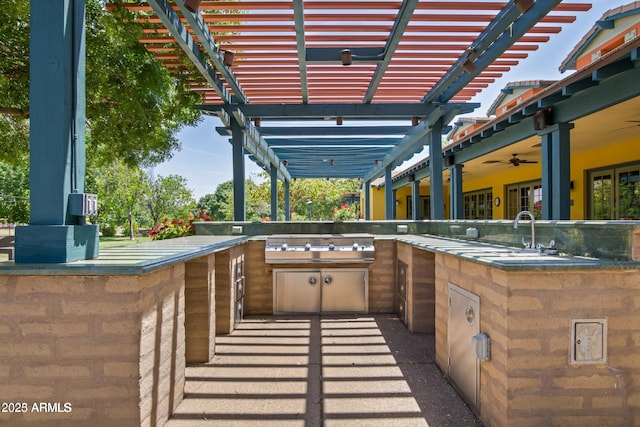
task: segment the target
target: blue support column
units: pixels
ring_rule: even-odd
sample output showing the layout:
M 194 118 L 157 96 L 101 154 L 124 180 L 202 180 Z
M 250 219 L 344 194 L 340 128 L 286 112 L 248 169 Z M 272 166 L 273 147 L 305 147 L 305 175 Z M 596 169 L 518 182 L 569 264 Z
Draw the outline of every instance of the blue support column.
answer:
M 62 263 L 98 257 L 98 225 L 86 225 L 84 216 L 72 215 L 69 210 L 69 198 L 71 193 L 83 193 L 85 176 L 85 5 L 84 0 L 31 0 L 30 11 L 30 225 L 16 228 L 15 263 Z
M 393 211 L 391 220 L 392 219 L 397 219 L 397 211 L 398 203 L 397 194 L 397 190 L 395 189 L 392 191 L 394 203 L 393 204 Z
M 245 221 L 246 217 L 245 176 L 244 141 L 245 136 L 240 125 L 235 119 L 231 119 L 232 139 L 232 152 L 233 174 L 233 185 L 234 221 Z
M 290 221 L 291 217 L 290 216 L 290 183 L 287 179 L 284 182 L 284 220 L 286 221 Z
M 412 182 L 412 220 L 420 220 L 420 196 L 419 191 L 420 181 L 416 180 Z
M 392 187 L 392 169 L 390 165 L 385 168 L 385 219 L 389 220 L 394 218 L 395 204 L 394 193 Z
M 547 128 L 542 135 L 542 219 L 555 220 L 565 220 L 570 219 L 570 208 L 571 204 L 570 191 L 570 131 L 575 125 L 566 123 L 560 123 Z
M 364 187 L 364 219 L 367 220 L 371 220 L 371 181 L 366 181 Z
M 438 119 L 432 126 L 429 136 L 429 157 L 430 179 L 430 198 L 431 220 L 440 220 L 444 219 L 444 199 L 442 171 L 442 119 Z
M 270 167 L 271 192 L 271 221 L 278 221 L 278 171 L 276 165 L 271 164 Z
M 455 164 L 449 168 L 450 174 L 450 219 L 463 219 L 464 217 L 463 209 L 462 172 L 463 165 L 459 164 Z

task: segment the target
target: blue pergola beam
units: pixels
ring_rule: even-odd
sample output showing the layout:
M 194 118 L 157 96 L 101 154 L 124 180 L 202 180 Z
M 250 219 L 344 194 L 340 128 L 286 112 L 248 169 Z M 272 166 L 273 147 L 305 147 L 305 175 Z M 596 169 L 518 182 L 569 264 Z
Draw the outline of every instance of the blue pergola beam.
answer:
M 235 119 L 241 126 L 242 130 L 246 137 L 245 142 L 244 149 L 255 157 L 260 163 L 266 167 L 270 167 L 270 165 L 277 165 L 278 177 L 283 180 L 289 180 L 291 177 L 285 166 L 284 166 L 275 152 L 270 148 L 265 140 L 259 133 L 256 128 L 242 113 L 239 109 L 235 108 L 232 113 Z
M 414 117 L 427 117 L 433 110 L 435 105 L 422 103 L 387 103 L 353 104 L 330 103 L 326 104 L 248 104 L 238 105 L 245 116 L 251 118 L 258 117 L 262 119 L 320 119 L 340 117 L 347 118 L 380 119 L 405 119 L 410 120 Z M 220 104 L 204 104 L 196 107 L 203 111 L 215 113 L 221 110 L 225 110 L 230 107 Z
M 303 138 L 267 138 L 265 139 L 270 147 L 296 146 L 329 147 L 358 146 L 394 146 L 402 139 L 398 137 L 392 138 L 352 138 Z
M 224 64 L 220 54 L 218 46 L 215 45 L 215 41 L 202 17 L 199 13 L 191 13 L 184 5 L 184 0 L 175 0 L 187 22 L 214 64 L 217 70 L 227 83 L 234 93 L 235 100 L 240 103 L 247 103 L 248 101 L 246 96 L 235 76 L 228 67 Z
M 378 64 L 371 80 L 363 101 L 366 104 L 371 103 L 380 83 L 382 80 L 398 45 L 410 21 L 419 0 L 404 0 L 395 21 L 385 46 L 383 56 L 382 62 Z
M 559 4 L 562 0 L 536 0 L 528 11 L 522 14 L 511 0 L 472 44 L 466 54 L 461 57 L 442 78 L 423 98 L 423 102 L 437 101 L 442 102 L 447 102 L 497 59 L 555 7 Z M 463 67 L 466 61 L 474 59 L 475 70 L 471 72 L 464 71 Z
M 640 78 L 640 68 L 633 68 L 622 71 L 617 75 L 595 85 L 584 84 L 582 79 L 566 85 L 571 90 L 565 91 L 561 88 L 557 89 L 568 95 L 577 92 L 577 88 L 581 88 L 579 97 L 566 97 L 558 104 L 553 106 L 555 120 L 560 123 L 569 123 L 602 110 L 603 106 L 616 105 L 635 97 L 640 96 L 640 85 L 636 85 Z M 508 146 L 514 143 L 531 137 L 537 134 L 533 127 L 533 118 L 524 116 L 520 121 L 505 128 L 502 132 L 494 134 L 488 134 L 483 137 L 475 135 L 470 138 L 476 142 L 466 146 L 462 149 L 456 146 L 445 150 L 445 154 L 455 152 L 456 164 L 462 164 Z M 428 160 L 409 171 L 404 173 L 394 180 L 393 188 L 399 188 L 408 184 L 408 175 L 413 172 L 415 179 L 423 179 L 430 176 Z M 639 39 L 635 44 L 640 44 Z M 533 106 L 537 108 L 537 102 Z
M 224 86 L 222 81 L 218 78 L 215 71 L 209 64 L 204 57 L 198 45 L 192 37 L 175 12 L 165 0 L 146 0 L 154 12 L 165 26 L 198 70 L 225 103 L 231 102 L 231 96 Z
M 308 80 L 306 56 L 305 29 L 304 28 L 304 11 L 303 0 L 293 0 L 294 21 L 296 36 L 296 43 L 298 58 L 300 84 L 303 104 L 307 104 L 309 100 L 308 89 Z
M 326 127 L 322 126 L 312 127 L 279 127 L 261 126 L 257 129 L 263 137 L 276 136 L 357 136 L 361 135 L 372 136 L 403 135 L 407 133 L 411 128 L 411 126 L 381 126 L 374 125 L 370 126 L 338 126 Z
M 426 120 L 413 127 L 409 133 L 403 138 L 401 142 L 394 147 L 381 162 L 370 171 L 363 179 L 365 180 L 372 180 L 383 174 L 387 166 L 396 166 L 424 147 L 426 136 L 430 133 L 431 124 L 436 122 L 442 119 L 442 123 L 448 123 L 455 115 L 469 113 L 479 106 L 479 104 L 466 103 L 466 104 L 453 103 L 439 106 L 432 105 L 433 110 Z
M 352 62 L 365 62 L 369 63 L 383 60 L 385 51 L 383 47 L 353 47 L 345 46 L 343 47 L 320 47 L 306 48 L 306 62 L 332 63 L 341 62 L 341 54 L 343 50 L 348 49 L 351 53 Z

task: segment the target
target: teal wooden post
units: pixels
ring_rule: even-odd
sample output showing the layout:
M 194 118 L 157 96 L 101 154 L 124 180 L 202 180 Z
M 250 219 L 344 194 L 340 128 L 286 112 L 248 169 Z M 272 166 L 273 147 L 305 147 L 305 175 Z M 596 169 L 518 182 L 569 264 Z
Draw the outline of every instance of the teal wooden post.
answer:
M 278 221 L 278 173 L 277 166 L 271 163 L 270 168 L 270 172 L 271 194 L 271 221 Z
M 442 156 L 442 127 L 443 129 L 442 119 L 438 119 L 432 126 L 429 136 L 429 157 L 430 179 L 430 198 L 431 220 L 440 220 L 444 219 L 444 194 L 443 189 L 442 166 L 443 161 Z
M 395 205 L 394 192 L 392 188 L 392 169 L 391 164 L 385 168 L 385 219 L 388 220 L 394 219 Z
M 85 225 L 85 217 L 69 210 L 70 193 L 84 193 L 85 168 L 85 0 L 31 0 L 30 37 L 30 224 L 16 229 L 15 263 L 62 263 L 98 257 L 98 225 Z
M 233 175 L 233 201 L 234 221 L 246 221 L 245 173 L 244 150 L 244 140 L 245 136 L 239 123 L 234 119 L 231 120 L 232 138 L 232 153 Z
M 570 220 L 570 208 L 571 204 L 570 189 L 570 132 L 574 125 L 570 123 L 559 123 L 539 132 L 542 140 L 542 219 L 549 220 Z
M 371 220 L 371 181 L 366 181 L 364 187 L 364 201 L 365 199 L 364 208 L 365 212 L 364 219 L 367 220 Z
M 459 164 L 455 164 L 449 168 L 450 174 L 450 219 L 464 219 L 463 206 L 463 202 L 462 181 L 463 177 L 462 172 L 463 165 Z M 487 203 L 491 203 L 490 199 Z
M 284 182 L 284 220 L 289 222 L 291 218 L 290 213 L 290 183 L 289 181 L 285 179 Z
M 411 183 L 412 197 L 412 209 L 411 214 L 413 220 L 420 220 L 420 193 L 419 187 L 420 185 L 420 180 L 415 180 Z

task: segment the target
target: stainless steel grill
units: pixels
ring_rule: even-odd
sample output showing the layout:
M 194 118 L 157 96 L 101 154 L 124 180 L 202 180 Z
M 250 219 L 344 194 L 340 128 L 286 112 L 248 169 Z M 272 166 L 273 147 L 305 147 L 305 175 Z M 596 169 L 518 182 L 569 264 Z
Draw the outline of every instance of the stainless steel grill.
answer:
M 274 235 L 267 238 L 265 250 L 265 262 L 270 263 L 368 263 L 373 262 L 375 252 L 372 235 L 366 234 L 327 234 L 325 235 Z

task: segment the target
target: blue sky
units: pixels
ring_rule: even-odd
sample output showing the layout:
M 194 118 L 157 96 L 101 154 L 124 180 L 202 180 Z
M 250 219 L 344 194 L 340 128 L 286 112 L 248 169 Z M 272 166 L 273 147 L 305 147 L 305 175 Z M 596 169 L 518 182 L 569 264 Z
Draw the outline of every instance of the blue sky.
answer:
M 197 200 L 204 195 L 214 192 L 218 184 L 232 179 L 231 146 L 228 142 L 229 138 L 218 135 L 214 127 L 222 125 L 217 118 L 205 116 L 198 126 L 183 129 L 178 136 L 182 146 L 181 151 L 175 153 L 172 159 L 156 167 L 154 174 L 164 176 L 175 174 L 185 177 L 188 182 L 188 188 L 192 190 Z M 560 64 L 585 33 L 605 11 L 618 6 L 628 4 L 630 0 L 592 0 L 593 7 L 589 12 L 578 14 L 577 19 L 573 24 L 566 25 L 561 33 L 553 36 L 549 42 L 542 45 L 525 60 L 477 96 L 471 101 L 481 103 L 481 107 L 471 115 L 484 116 L 487 110 L 502 88 L 510 81 L 548 79 L 560 79 L 567 76 L 559 73 L 558 68 Z M 246 176 L 260 172 L 260 168 L 246 158 L 245 167 Z

